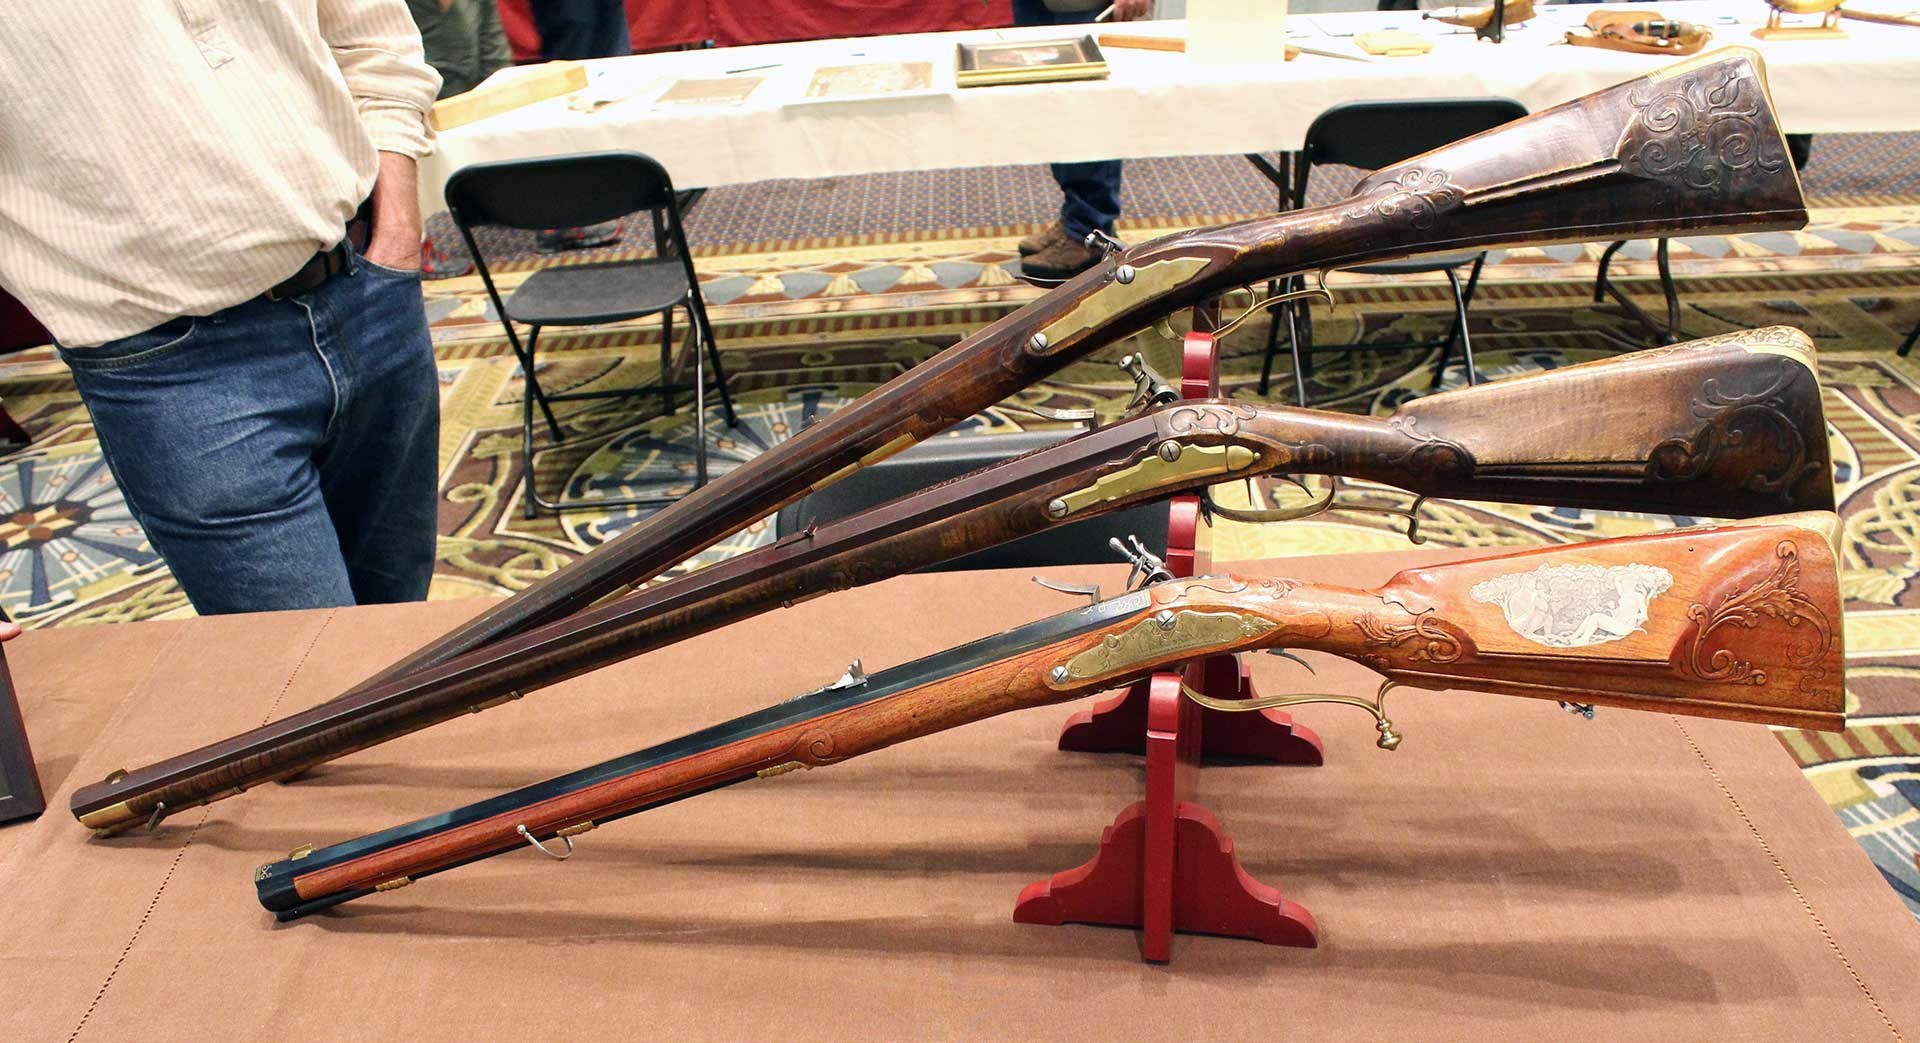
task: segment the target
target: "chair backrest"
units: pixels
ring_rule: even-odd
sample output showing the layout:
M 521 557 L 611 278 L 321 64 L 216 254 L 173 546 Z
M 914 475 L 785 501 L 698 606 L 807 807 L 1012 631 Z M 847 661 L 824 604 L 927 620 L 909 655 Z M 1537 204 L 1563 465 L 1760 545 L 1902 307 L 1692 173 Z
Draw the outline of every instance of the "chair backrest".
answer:
M 665 210 L 676 217 L 673 186 L 665 168 L 653 158 L 636 152 L 603 152 L 473 164 L 459 169 L 449 179 L 444 190 L 451 215 L 463 228 L 492 225 L 531 230 L 588 226 L 612 220 L 642 210 Z
M 1319 115 L 1307 129 L 1299 176 L 1303 184 L 1307 168 L 1320 164 L 1340 164 L 1373 171 L 1528 115 L 1526 107 L 1508 98 L 1486 97 L 1482 98 L 1363 101 L 1338 104 Z

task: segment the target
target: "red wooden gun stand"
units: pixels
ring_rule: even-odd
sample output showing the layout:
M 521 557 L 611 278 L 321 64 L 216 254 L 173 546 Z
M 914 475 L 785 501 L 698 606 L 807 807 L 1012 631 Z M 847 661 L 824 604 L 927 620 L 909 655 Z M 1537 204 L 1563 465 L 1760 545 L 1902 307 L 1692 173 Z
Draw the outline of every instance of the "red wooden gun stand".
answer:
M 1203 756 L 1317 767 L 1324 761 L 1321 742 L 1311 730 L 1293 724 L 1287 714 L 1273 710 L 1233 714 L 1206 708 L 1181 695 L 1182 680 L 1201 693 L 1224 699 L 1255 697 L 1246 669 L 1233 655 L 1193 662 L 1184 672 L 1160 672 L 1132 686 L 1122 694 L 1069 719 L 1058 742 L 1061 750 L 1145 753 L 1145 798 L 1127 807 L 1102 834 L 1096 855 L 1083 865 L 1027 886 L 1013 910 L 1015 922 L 1054 925 L 1071 922 L 1139 927 L 1142 956 L 1149 961 L 1168 962 L 1174 931 L 1252 938 L 1271 944 L 1316 947 L 1318 930 L 1310 912 L 1246 873 L 1234 855 L 1233 844 L 1213 814 L 1189 797 Z M 1173 499 L 1165 558 L 1167 570 L 1180 579 L 1205 572 L 1212 565 L 1197 532 L 1202 521 L 1196 496 Z M 1217 394 L 1214 336 L 1196 332 L 1185 337 L 1181 394 L 1187 399 Z

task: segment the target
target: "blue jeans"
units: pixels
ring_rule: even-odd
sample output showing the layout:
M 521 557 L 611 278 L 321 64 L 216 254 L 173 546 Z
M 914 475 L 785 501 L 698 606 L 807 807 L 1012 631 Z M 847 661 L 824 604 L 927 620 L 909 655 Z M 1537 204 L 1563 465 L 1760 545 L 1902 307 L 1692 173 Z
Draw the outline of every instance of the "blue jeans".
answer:
M 1051 164 L 1051 171 L 1064 196 L 1060 216 L 1067 233 L 1077 243 L 1090 232 L 1096 229 L 1112 236 L 1120 211 L 1120 196 L 1122 181 L 1122 162 L 1115 160 Z M 1055 12 L 1047 9 L 1041 0 L 1012 0 L 1015 25 L 1067 25 L 1091 23 L 1100 10 L 1096 8 L 1080 12 Z
M 348 267 L 308 294 L 276 302 L 258 298 L 205 317 L 183 317 L 99 347 L 60 349 L 93 420 L 105 458 L 134 515 L 200 614 L 422 600 L 434 566 L 437 513 L 438 381 L 417 274 L 379 267 L 354 256 Z
M 531 0 L 530 9 L 541 43 L 542 60 L 587 59 L 627 55 L 631 53 L 629 26 L 622 0 Z

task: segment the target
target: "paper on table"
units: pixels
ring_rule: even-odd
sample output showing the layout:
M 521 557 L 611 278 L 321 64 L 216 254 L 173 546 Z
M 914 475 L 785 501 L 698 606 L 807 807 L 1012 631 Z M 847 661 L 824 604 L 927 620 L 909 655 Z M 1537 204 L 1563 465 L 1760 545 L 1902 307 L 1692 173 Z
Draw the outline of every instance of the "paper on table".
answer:
M 790 104 L 862 100 L 884 98 L 918 96 L 944 93 L 945 89 L 935 84 L 933 63 L 929 61 L 901 61 L 847 65 L 823 66 L 814 70 L 802 97 L 791 100 Z
M 587 87 L 568 96 L 568 107 L 579 112 L 593 112 L 625 100 L 653 85 L 658 78 L 646 72 L 644 66 L 627 66 L 616 62 L 589 67 L 589 79 Z
M 1286 34 L 1286 3 L 1282 0 L 1190 0 L 1188 8 L 1188 56 L 1196 64 L 1252 64 L 1272 62 L 1284 52 Z
M 692 78 L 675 80 L 653 102 L 654 109 L 736 106 L 744 102 L 765 80 L 762 76 L 746 77 Z

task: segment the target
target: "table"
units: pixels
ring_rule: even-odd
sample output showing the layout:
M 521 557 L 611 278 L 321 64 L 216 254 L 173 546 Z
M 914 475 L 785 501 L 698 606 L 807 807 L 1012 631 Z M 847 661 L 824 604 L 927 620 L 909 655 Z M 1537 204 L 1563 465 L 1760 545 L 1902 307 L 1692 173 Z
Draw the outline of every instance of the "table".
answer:
M 895 171 L 1136 157 L 1274 152 L 1297 149 L 1309 122 L 1330 105 L 1353 99 L 1506 95 L 1535 110 L 1572 99 L 1659 67 L 1671 59 L 1557 44 L 1566 25 L 1582 22 L 1592 6 L 1543 7 L 1541 17 L 1497 47 L 1462 31 L 1438 36 L 1431 55 L 1360 63 L 1313 56 L 1256 66 L 1194 66 L 1182 53 L 1111 49 L 1106 80 L 956 89 L 930 96 L 790 107 L 817 65 L 922 59 L 950 78 L 955 44 L 961 40 L 1058 38 L 1062 29 L 1046 27 L 803 42 L 638 56 L 592 63 L 596 74 L 647 86 L 627 101 L 584 115 L 553 99 L 441 134 L 437 153 L 421 163 L 422 212 L 444 210 L 442 187 L 454 169 L 472 162 L 611 149 L 638 149 L 662 161 L 681 187 L 711 187 L 776 178 L 811 178 Z M 1895 131 L 1920 128 L 1920 30 L 1849 20 L 1845 41 L 1759 41 L 1750 35 L 1768 11 L 1758 0 L 1673 0 L 1660 6 L 1673 16 L 1705 21 L 1724 13 L 1744 24 L 1716 27 L 1714 46 L 1739 44 L 1764 54 L 1782 126 L 1794 133 Z M 765 66 L 766 81 L 740 107 L 653 111 L 651 98 L 671 80 Z M 1445 29 L 1408 12 L 1296 16 L 1304 46 L 1352 49 L 1351 32 L 1373 28 Z M 1129 23 L 1126 33 L 1180 35 L 1181 22 Z
M 1138 790 L 1137 759 L 1060 754 L 1052 744 L 1065 707 L 1006 716 L 826 769 L 742 785 L 612 824 L 585 836 L 565 866 L 525 851 L 280 927 L 255 904 L 250 870 L 305 842 L 332 842 L 616 755 L 824 683 L 856 655 L 876 669 L 1071 606 L 1017 572 L 912 575 L 775 612 L 326 766 L 300 781 L 173 817 L 159 833 L 90 841 L 62 811 L 0 831 L 0 1037 L 8 1040 L 383 1039 L 472 1041 L 530 1034 L 566 1039 L 964 1038 L 1615 1039 L 1881 1039 L 1920 1032 L 1920 931 L 1766 729 L 1605 710 L 1585 722 L 1549 703 L 1460 693 L 1400 693 L 1394 715 L 1406 741 L 1391 755 L 1373 748 L 1372 718 L 1345 707 L 1308 707 L 1298 715 L 1328 740 L 1324 769 L 1206 769 L 1197 794 L 1222 817 L 1250 871 L 1315 912 L 1324 944 L 1311 952 L 1216 938 L 1182 938 L 1167 969 L 1141 965 L 1130 931 L 1014 925 L 1009 910 L 1022 885 L 1088 857 L 1099 830 Z M 311 705 L 482 607 L 468 601 L 36 631 L 8 645 L 54 808 L 63 807 L 77 782 Z M 1359 584 L 1460 552 L 1417 552 L 1259 564 L 1248 570 Z M 1314 688 L 1372 692 L 1366 671 L 1322 662 Z M 1255 677 L 1271 689 L 1298 677 L 1297 666 L 1261 655 Z M 1118 566 L 1058 570 L 1057 579 L 1118 584 Z

